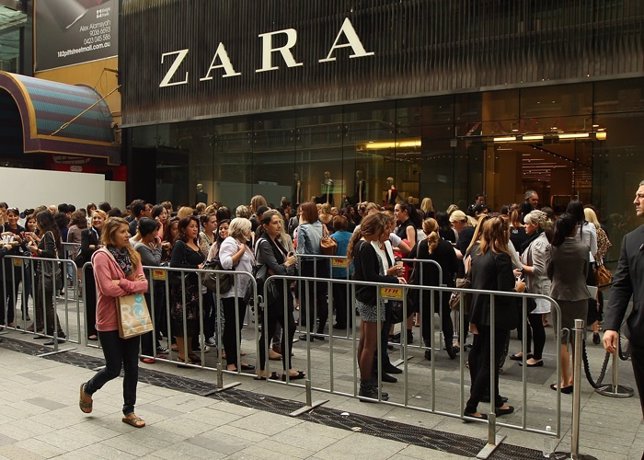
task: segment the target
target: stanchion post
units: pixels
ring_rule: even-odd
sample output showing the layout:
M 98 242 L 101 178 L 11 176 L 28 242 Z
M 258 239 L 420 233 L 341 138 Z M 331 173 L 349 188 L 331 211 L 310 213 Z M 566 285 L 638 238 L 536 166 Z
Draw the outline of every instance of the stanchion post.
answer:
M 581 401 L 581 380 L 583 343 L 585 331 L 585 321 L 582 319 L 575 319 L 574 338 L 573 382 L 572 420 L 571 435 L 571 449 L 570 453 L 563 453 L 557 452 L 552 454 L 550 458 L 557 459 L 588 460 L 597 460 L 592 456 L 579 454 L 580 421 Z
M 581 381 L 581 370 L 582 352 L 584 332 L 584 319 L 575 319 L 575 341 L 574 348 L 575 352 L 574 356 L 573 385 L 572 429 L 571 430 L 571 458 L 575 459 L 578 458 L 579 450 L 580 407 L 581 401 L 580 385 Z
M 634 392 L 633 388 L 619 384 L 619 368 L 618 370 L 619 359 L 618 352 L 619 348 L 618 346 L 612 356 L 612 380 L 611 384 L 606 384 L 599 386 L 596 390 L 597 393 L 604 396 L 619 398 L 628 398 L 633 396 Z M 618 344 L 620 339 L 618 338 Z

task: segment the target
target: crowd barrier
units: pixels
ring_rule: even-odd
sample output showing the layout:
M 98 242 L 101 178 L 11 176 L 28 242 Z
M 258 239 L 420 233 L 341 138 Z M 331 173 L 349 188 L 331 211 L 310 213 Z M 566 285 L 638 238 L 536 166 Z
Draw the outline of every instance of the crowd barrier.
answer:
M 2 291 L 5 295 L 6 302 L 1 302 L 7 329 L 18 330 L 26 334 L 32 334 L 37 339 L 50 338 L 49 342 L 44 343 L 54 345 L 54 352 L 59 352 L 59 343 L 64 341 L 77 344 L 81 343 L 81 311 L 80 298 L 76 295 L 69 295 L 79 291 L 78 278 L 74 275 L 66 287 L 65 274 L 69 270 L 78 271 L 75 263 L 68 259 L 49 258 L 12 255 L 5 256 L 2 265 Z M 7 321 L 11 317 L 10 309 L 15 309 L 20 294 L 20 314 L 17 318 L 14 311 L 14 322 Z M 34 300 L 31 315 L 28 314 L 28 301 L 29 295 Z M 62 314 L 63 321 L 59 323 Z M 73 321 L 75 327 L 70 327 Z M 46 288 L 51 285 L 51 290 Z
M 528 298 L 544 299 L 550 302 L 555 313 L 554 341 L 556 350 L 561 339 L 559 305 L 549 297 L 535 294 L 477 290 L 440 286 L 406 285 L 373 283 L 343 279 L 277 275 L 269 277 L 264 284 L 262 292 L 258 292 L 257 283 L 252 273 L 223 270 L 187 269 L 164 267 L 144 267 L 149 282 L 148 303 L 152 317 L 157 320 L 156 329 L 165 331 L 163 336 L 155 334 L 151 345 L 152 353 L 141 355 L 159 361 L 215 371 L 217 380 L 212 391 L 220 391 L 238 384 L 238 381 L 224 386 L 224 375 L 244 374 L 255 375 L 242 369 L 241 347 L 237 345 L 236 371 L 226 370 L 224 357 L 223 332 L 226 321 L 234 321 L 236 344 L 241 342 L 241 327 L 244 323 L 246 308 L 240 298 L 234 297 L 234 318 L 224 317 L 221 312 L 222 295 L 220 285 L 222 275 L 233 276 L 238 284 L 245 277 L 250 285 L 246 298 L 258 317 L 262 318 L 262 328 L 268 329 L 267 315 L 261 315 L 261 309 L 267 308 L 268 289 L 274 284 L 281 290 L 284 298 L 291 299 L 299 292 L 304 292 L 304 298 L 298 300 L 304 305 L 312 305 L 316 294 L 313 290 L 299 291 L 293 288 L 304 283 L 339 283 L 347 288 L 351 315 L 355 308 L 354 303 L 356 285 L 377 287 L 378 297 L 402 301 L 403 317 L 408 317 L 407 292 L 412 289 L 430 293 L 430 312 L 435 311 L 435 298 L 457 292 L 490 296 L 492 324 L 497 313 L 495 303 L 500 296 L 520 299 L 523 337 L 527 337 Z M 385 404 L 462 419 L 465 406 L 465 392 L 470 380 L 466 376 L 465 353 L 461 352 L 458 359 L 459 391 L 458 409 L 452 411 L 439 408 L 437 404 L 438 390 L 436 376 L 435 345 L 418 347 L 430 351 L 429 374 L 430 406 L 426 407 L 415 403 L 415 399 L 410 397 L 408 356 L 412 349 L 407 342 L 405 334 L 401 334 L 401 355 L 404 368 L 401 401 L 381 401 L 382 341 L 377 342 L 377 356 L 379 400 Z M 186 363 L 178 359 L 179 350 L 172 350 L 171 336 L 179 327 L 184 337 L 188 337 L 189 319 L 185 308 L 182 309 L 180 325 L 172 322 L 172 298 L 180 291 L 180 305 L 186 306 L 187 284 L 194 282 L 194 276 L 198 281 L 196 335 L 203 340 L 207 336 L 204 321 L 206 313 L 213 315 L 217 342 L 216 366 L 208 366 L 202 340 L 198 363 Z M 329 323 L 329 348 L 328 385 L 324 378 L 316 379 L 311 358 L 311 341 L 305 341 L 306 377 L 302 385 L 289 377 L 288 368 L 283 382 L 278 380 L 278 384 L 303 386 L 306 390 L 306 404 L 302 410 L 307 410 L 322 402 L 312 403 L 311 390 L 345 396 L 358 397 L 357 330 L 355 320 L 347 335 L 351 340 L 352 370 L 352 391 L 341 390 L 336 382 L 334 364 L 334 340 L 348 338 L 333 336 L 332 319 Z M 524 360 L 521 377 L 522 399 L 520 403 L 522 410 L 520 423 L 499 422 L 495 416 L 494 397 L 491 393 L 488 421 L 477 421 L 488 424 L 488 445 L 498 445 L 496 430 L 498 426 L 561 437 L 561 394 L 557 391 L 554 418 L 555 431 L 549 432 L 528 424 L 530 408 L 527 397 L 527 369 L 525 362 L 527 344 L 524 338 L 522 345 Z M 67 341 L 86 344 L 88 318 L 80 319 L 87 309 L 80 307 L 80 298 L 70 299 L 66 293 L 61 299 L 52 299 L 55 312 L 63 315 Z M 18 269 L 24 281 L 26 261 L 52 265 L 52 271 L 59 264 L 72 267 L 75 273 L 79 272 L 83 290 L 82 300 L 86 300 L 87 273 L 91 273 L 89 261 L 80 271 L 72 260 L 7 256 L 13 269 L 7 271 L 7 264 L 2 264 L 4 287 Z M 255 357 L 259 362 L 259 347 L 263 345 L 266 355 L 265 368 L 268 375 L 272 373 L 269 357 L 269 338 L 263 344 L 259 344 L 260 328 L 259 321 L 249 321 L 253 328 Z M 495 333 L 492 327 L 490 341 L 490 393 L 494 389 Z M 202 279 L 213 272 L 217 275 L 215 292 L 201 292 Z M 38 285 L 45 294 L 44 283 L 45 271 L 39 270 L 38 274 L 32 274 L 33 278 L 40 277 L 40 281 L 31 284 L 34 297 Z M 169 352 L 166 358 L 159 356 L 156 338 L 164 342 Z M 430 322 L 431 339 L 435 340 L 435 314 L 421 320 Z M 31 333 L 52 338 L 58 336 L 59 326 L 55 320 L 53 334 Z M 187 358 L 192 350 L 192 344 L 183 341 L 183 353 Z M 461 306 L 458 310 L 459 321 L 464 322 L 463 296 L 461 296 Z M 561 379 L 560 359 L 555 359 L 557 370 L 557 381 Z M 34 321 L 43 313 L 34 307 L 32 313 Z M 289 313 L 289 306 L 286 301 L 282 306 L 285 318 Z M 78 290 L 78 278 L 74 276 L 71 289 Z M 73 336 L 70 330 L 70 320 L 75 322 L 76 332 Z M 329 308 L 333 305 L 332 289 L 329 289 Z M 287 320 L 283 334 L 291 333 Z M 53 340 L 54 352 L 58 352 L 58 340 Z M 26 333 L 25 315 L 20 330 Z M 378 330 L 383 326 L 378 314 Z M 57 286 L 54 286 L 52 297 L 56 296 Z M 14 287 L 13 298 L 17 299 Z M 576 370 L 575 379 L 580 375 Z
M 311 261 L 316 262 L 313 266 L 313 278 L 321 278 L 326 282 L 328 295 L 327 300 L 327 305 L 328 311 L 333 311 L 334 305 L 334 294 L 331 288 L 333 281 L 341 279 L 330 276 L 322 278 L 318 274 L 320 264 L 326 265 L 325 272 L 331 274 L 333 268 L 341 268 L 346 270 L 346 275 L 345 280 L 350 280 L 351 278 L 347 256 L 325 255 L 296 254 L 298 261 L 298 270 L 301 277 L 302 274 L 301 265 L 303 261 Z M 441 265 L 436 260 L 402 258 L 400 261 L 413 267 L 418 267 L 418 276 L 420 280 L 425 279 L 425 271 L 432 267 L 438 271 L 439 286 L 445 286 L 443 279 L 443 273 Z M 326 337 L 333 335 L 335 338 L 339 338 L 351 339 L 350 329 L 346 329 L 344 335 L 335 333 L 338 331 L 333 329 L 333 325 L 331 321 L 329 323 L 329 334 L 320 334 Z M 345 324 L 351 324 L 352 320 L 349 316 L 354 314 L 353 309 L 347 308 L 346 313 Z M 318 305 L 315 301 L 313 307 L 311 317 L 318 318 Z M 453 339 L 458 339 L 459 335 L 460 326 L 455 323 L 454 330 Z M 317 293 L 318 284 L 322 280 L 318 280 L 313 286 L 314 298 L 318 298 Z M 419 321 L 422 324 L 424 312 L 422 307 L 418 313 Z M 348 299 L 350 294 L 349 286 L 345 284 L 345 298 Z M 443 299 L 443 291 L 439 293 L 439 305 L 442 305 Z M 439 316 L 442 324 L 444 313 L 442 309 L 439 309 Z M 401 338 L 404 333 L 405 322 L 403 322 L 401 329 Z M 407 344 L 415 348 L 422 348 L 422 345 Z M 307 325 L 299 323 L 300 329 Z M 299 292 L 302 286 L 298 286 Z M 442 329 L 439 333 L 443 334 Z

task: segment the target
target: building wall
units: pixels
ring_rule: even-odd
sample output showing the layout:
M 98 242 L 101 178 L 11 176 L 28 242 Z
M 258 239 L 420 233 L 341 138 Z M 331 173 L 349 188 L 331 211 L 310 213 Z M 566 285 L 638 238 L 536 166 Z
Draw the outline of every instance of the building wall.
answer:
M 594 3 L 583 0 L 515 0 L 407 1 L 289 0 L 196 0 L 188 2 L 181 0 L 122 0 L 121 63 L 124 74 L 124 126 L 299 108 L 408 97 L 630 77 L 644 74 L 644 2 L 636 0 L 608 0 Z
M 125 201 L 125 182 L 106 181 L 103 174 L 94 174 L 37 170 L 16 168 L 0 168 L 0 175 L 4 178 L 0 183 L 0 196 L 11 205 L 20 209 L 33 208 L 39 205 L 66 203 L 74 204 L 77 208 L 84 207 L 90 202 L 99 203 L 107 200 L 114 206 L 124 209 Z M 24 186 L 30 184 L 29 188 Z

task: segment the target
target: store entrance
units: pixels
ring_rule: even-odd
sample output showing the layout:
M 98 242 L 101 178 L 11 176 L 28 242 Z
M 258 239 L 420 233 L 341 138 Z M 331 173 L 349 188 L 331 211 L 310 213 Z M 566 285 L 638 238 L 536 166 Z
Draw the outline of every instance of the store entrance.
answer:
M 538 193 L 541 206 L 550 206 L 557 212 L 562 212 L 568 202 L 576 197 L 587 203 L 590 199 L 592 186 L 592 153 L 594 148 L 599 148 L 600 141 L 593 137 L 560 140 L 556 135 L 548 135 L 544 141 L 544 135 L 525 135 L 523 136 L 501 136 L 482 141 L 485 153 L 484 172 L 484 187 L 488 203 L 495 211 L 505 204 L 522 203 L 525 190 L 534 190 Z M 530 138 L 538 140 L 533 142 Z

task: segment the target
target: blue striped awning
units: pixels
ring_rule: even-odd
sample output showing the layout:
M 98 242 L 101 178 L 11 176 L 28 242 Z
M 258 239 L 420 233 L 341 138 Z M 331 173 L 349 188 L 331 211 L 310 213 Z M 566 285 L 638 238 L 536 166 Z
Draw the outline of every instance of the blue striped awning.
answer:
M 5 90 L 15 101 L 22 121 L 24 153 L 40 152 L 108 158 L 109 163 L 118 165 L 120 148 L 114 141 L 111 113 L 107 104 L 95 90 L 87 86 L 66 84 L 0 71 L 0 90 Z

